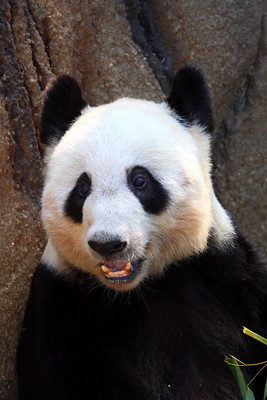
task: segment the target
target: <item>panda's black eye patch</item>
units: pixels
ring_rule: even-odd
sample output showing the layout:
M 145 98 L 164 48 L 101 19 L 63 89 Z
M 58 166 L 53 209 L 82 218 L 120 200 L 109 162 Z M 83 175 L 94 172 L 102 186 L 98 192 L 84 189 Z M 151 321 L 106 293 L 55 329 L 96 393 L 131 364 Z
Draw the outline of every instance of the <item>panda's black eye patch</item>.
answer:
M 133 193 L 137 197 L 141 203 L 145 211 L 152 214 L 160 214 L 166 207 L 168 203 L 169 198 L 167 190 L 163 186 L 146 168 L 140 166 L 136 166 L 128 172 L 127 177 L 127 183 L 129 188 Z
M 71 218 L 75 222 L 82 223 L 82 216 L 83 218 L 82 210 L 85 199 L 87 198 L 91 191 L 91 181 L 88 175 L 84 172 L 85 173 L 81 174 L 72 190 L 69 194 L 65 204 L 65 215 Z

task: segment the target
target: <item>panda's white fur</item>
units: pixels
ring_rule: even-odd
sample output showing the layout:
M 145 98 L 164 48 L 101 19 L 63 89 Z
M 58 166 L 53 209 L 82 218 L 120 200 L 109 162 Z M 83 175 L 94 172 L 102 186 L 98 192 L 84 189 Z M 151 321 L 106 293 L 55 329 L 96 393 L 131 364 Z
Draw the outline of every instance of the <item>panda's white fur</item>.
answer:
M 145 278 L 161 274 L 167 264 L 203 251 L 206 247 L 211 232 L 220 245 L 226 245 L 235 233 L 230 219 L 214 195 L 210 174 L 210 137 L 199 125 L 194 125 L 189 128 L 183 125 L 165 103 L 158 104 L 146 101 L 124 98 L 110 104 L 94 108 L 86 107 L 57 145 L 49 148 L 46 160 L 47 164 L 45 183 L 42 202 L 42 218 L 50 241 L 44 253 L 42 261 L 61 271 L 71 265 L 93 274 L 104 284 L 117 290 L 130 290 Z M 100 268 L 102 258 L 87 245 L 90 239 L 101 232 L 113 236 L 118 236 L 127 241 L 128 259 L 123 261 L 145 259 L 135 279 L 128 282 L 111 283 L 105 279 Z M 126 180 L 126 171 L 137 165 L 147 168 L 162 184 L 170 196 L 169 206 L 161 215 L 150 215 L 143 208 L 139 201 L 129 189 Z M 82 224 L 75 223 L 64 214 L 64 204 L 79 175 L 84 172 L 88 174 L 92 181 L 92 191 L 84 203 Z

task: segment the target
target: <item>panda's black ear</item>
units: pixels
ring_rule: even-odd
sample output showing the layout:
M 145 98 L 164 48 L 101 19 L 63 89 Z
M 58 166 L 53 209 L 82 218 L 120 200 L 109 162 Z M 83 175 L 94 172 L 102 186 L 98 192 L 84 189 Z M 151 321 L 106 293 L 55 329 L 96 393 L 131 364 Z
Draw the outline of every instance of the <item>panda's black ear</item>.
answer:
M 174 79 L 172 89 L 167 101 L 168 105 L 188 124 L 197 123 L 204 127 L 207 131 L 211 132 L 213 128 L 213 119 L 210 95 L 204 77 L 200 71 L 194 67 L 190 66 L 187 66 L 179 70 Z
M 46 97 L 44 101 L 43 109 L 41 119 L 41 127 L 40 138 L 42 143 L 46 145 L 53 144 L 60 140 L 74 120 L 80 115 L 82 110 L 86 106 L 86 102 L 82 99 L 81 90 L 77 82 L 72 78 L 66 75 L 62 75 L 54 80 L 47 90 Z

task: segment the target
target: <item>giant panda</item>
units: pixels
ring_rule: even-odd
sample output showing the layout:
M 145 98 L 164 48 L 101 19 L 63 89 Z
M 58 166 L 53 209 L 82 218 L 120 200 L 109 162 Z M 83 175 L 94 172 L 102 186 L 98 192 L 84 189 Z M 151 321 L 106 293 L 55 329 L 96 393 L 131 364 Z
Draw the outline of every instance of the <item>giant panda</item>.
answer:
M 212 186 L 210 145 L 213 122 L 210 95 L 202 73 L 194 67 L 186 66 L 177 73 L 169 97 L 163 103 L 127 98 L 120 99 L 110 104 L 91 107 L 83 100 L 78 83 L 67 75 L 56 79 L 47 91 L 41 119 L 41 139 L 46 148 L 45 159 L 45 179 L 42 200 L 42 220 L 49 240 L 34 276 L 18 347 L 17 366 L 20 400 L 233 400 L 242 399 L 234 377 L 223 358 L 230 353 L 246 363 L 257 363 L 267 359 L 266 347 L 241 333 L 244 326 L 266 336 L 267 306 L 267 270 L 249 244 L 237 230 L 231 218 L 217 199 Z M 257 400 L 262 398 L 266 374 L 262 371 L 252 385 Z M 248 382 L 258 370 L 244 369 Z

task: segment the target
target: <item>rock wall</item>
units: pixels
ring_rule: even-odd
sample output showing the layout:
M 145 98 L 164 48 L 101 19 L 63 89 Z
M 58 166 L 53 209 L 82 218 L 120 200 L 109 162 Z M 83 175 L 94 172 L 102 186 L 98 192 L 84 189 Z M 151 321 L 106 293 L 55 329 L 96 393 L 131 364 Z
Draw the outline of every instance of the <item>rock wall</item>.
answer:
M 238 223 L 253 243 L 264 251 L 266 240 L 266 155 L 267 127 L 265 113 L 267 102 L 267 75 L 266 20 L 264 16 L 264 0 L 234 1 L 207 0 L 201 3 L 194 0 L 94 0 L 90 1 L 48 0 L 1 0 L 0 5 L 0 218 L 1 301 L 0 399 L 12 400 L 16 399 L 16 390 L 14 366 L 15 350 L 31 276 L 41 254 L 45 241 L 39 218 L 40 205 L 39 201 L 42 183 L 42 148 L 39 142 L 39 116 L 45 85 L 53 76 L 68 73 L 77 79 L 83 88 L 84 96 L 92 106 L 111 101 L 122 96 L 132 96 L 159 101 L 163 100 L 170 86 L 170 81 L 176 69 L 187 63 L 199 65 L 206 74 L 214 100 L 216 131 L 214 137 L 214 178 L 222 202 L 235 216 Z

